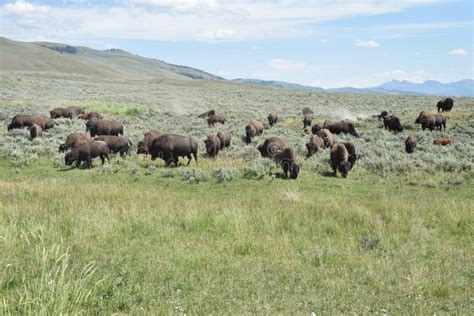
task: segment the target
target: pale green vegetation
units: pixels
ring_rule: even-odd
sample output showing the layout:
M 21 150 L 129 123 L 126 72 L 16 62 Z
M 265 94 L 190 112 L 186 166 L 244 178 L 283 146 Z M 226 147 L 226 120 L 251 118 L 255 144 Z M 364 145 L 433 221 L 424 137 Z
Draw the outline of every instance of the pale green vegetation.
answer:
M 1 314 L 102 314 L 121 313 L 238 314 L 242 313 L 319 314 L 349 313 L 436 314 L 442 313 L 467 314 L 472 313 L 473 270 L 474 176 L 474 99 L 456 98 L 454 112 L 448 113 L 448 132 L 424 132 L 413 123 L 420 110 L 435 111 L 436 97 L 331 94 L 276 90 L 219 81 L 102 79 L 77 75 L 25 73 L 5 73 L 0 76 L 0 119 L 4 126 L 0 131 L 0 298 Z M 50 107 L 80 105 L 123 122 L 126 136 L 136 144 L 147 129 L 161 127 L 170 132 L 194 136 L 200 140 L 200 163 L 165 169 L 162 161 L 155 162 L 133 155 L 124 159 L 114 157 L 111 163 L 88 170 L 65 167 L 58 146 L 71 131 L 85 131 L 84 121 L 56 120 L 60 124 L 39 139 L 29 140 L 27 131 L 6 131 L 6 126 L 15 113 L 46 114 Z M 362 137 L 341 136 L 338 140 L 352 140 L 362 156 L 347 179 L 331 176 L 327 149 L 306 160 L 304 146 L 309 136 L 303 133 L 301 109 L 304 105 L 313 108 L 318 123 L 326 119 L 353 119 Z M 272 135 L 280 135 L 296 147 L 303 170 L 295 181 L 279 178 L 280 168 L 269 160 L 260 158 L 255 146 Z M 246 146 L 240 138 L 249 119 L 256 118 L 265 122 L 269 111 L 277 111 L 282 121 Z M 202 156 L 204 136 L 221 130 L 232 133 L 234 143 L 214 160 Z M 384 110 L 399 115 L 406 129 L 397 135 L 384 131 L 380 122 L 370 116 Z M 224 126 L 210 127 L 197 114 L 212 108 L 229 120 Z M 416 151 L 411 155 L 404 153 L 404 138 L 414 133 L 422 139 Z M 441 147 L 431 144 L 440 133 L 455 140 L 454 146 Z

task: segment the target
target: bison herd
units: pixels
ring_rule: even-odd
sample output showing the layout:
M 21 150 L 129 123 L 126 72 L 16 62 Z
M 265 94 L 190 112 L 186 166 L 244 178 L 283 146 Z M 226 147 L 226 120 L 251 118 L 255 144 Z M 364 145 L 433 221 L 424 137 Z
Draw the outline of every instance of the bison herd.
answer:
M 44 130 L 52 128 L 56 125 L 53 119 L 62 118 L 73 119 L 77 118 L 85 120 L 86 129 L 85 133 L 76 132 L 68 135 L 64 143 L 59 146 L 59 152 L 66 152 L 64 160 L 66 165 L 86 163 L 88 168 L 92 168 L 92 159 L 99 157 L 103 165 L 110 153 L 119 154 L 123 157 L 130 154 L 132 143 L 128 138 L 124 137 L 124 128 L 121 123 L 113 120 L 105 120 L 101 114 L 96 112 L 86 112 L 84 108 L 74 107 L 55 108 L 50 111 L 50 116 L 15 115 L 8 126 L 8 130 L 19 128 L 29 128 L 31 138 L 41 137 Z M 347 134 L 358 137 L 354 123 L 347 120 L 341 121 L 335 121 L 325 120 L 322 126 L 312 124 L 314 119 L 312 111 L 308 108 L 303 108 L 303 127 L 306 132 L 311 133 L 309 140 L 306 144 L 307 158 L 326 148 L 330 148 L 330 164 L 335 175 L 337 171 L 345 178 L 354 166 L 358 157 L 354 144 L 350 142 L 336 142 L 336 135 Z M 137 144 L 137 154 L 150 155 L 152 160 L 159 158 L 165 161 L 166 166 L 173 165 L 177 166 L 180 158 L 188 158 L 187 165 L 194 159 L 198 164 L 198 141 L 192 137 L 166 133 L 163 129 L 145 131 L 143 140 Z M 295 180 L 298 176 L 300 168 L 296 161 L 295 148 L 279 137 L 270 137 L 257 147 L 262 157 L 270 158 L 281 166 L 285 176 Z M 207 155 L 213 158 L 231 145 L 232 137 L 231 133 L 220 132 L 211 134 L 204 140 Z M 439 114 L 432 114 L 422 111 L 414 123 L 420 124 L 423 130 L 446 130 L 446 118 Z M 384 129 L 396 133 L 403 131 L 403 125 L 398 117 L 383 111 L 377 118 L 383 121 Z M 250 144 L 253 138 L 262 134 L 265 126 L 259 120 L 252 120 L 245 127 L 243 140 L 246 144 Z M 210 110 L 199 115 L 200 118 L 205 118 L 210 126 L 217 124 L 224 124 L 227 120 L 221 115 L 217 114 L 215 110 Z M 413 153 L 418 143 L 417 136 L 409 135 L 405 142 L 405 149 L 407 153 Z M 450 97 L 437 103 L 438 111 L 450 111 L 453 107 L 453 101 Z M 433 143 L 443 146 L 453 144 L 453 140 L 446 137 L 437 137 Z M 279 122 L 277 112 L 271 112 L 267 117 L 270 128 Z

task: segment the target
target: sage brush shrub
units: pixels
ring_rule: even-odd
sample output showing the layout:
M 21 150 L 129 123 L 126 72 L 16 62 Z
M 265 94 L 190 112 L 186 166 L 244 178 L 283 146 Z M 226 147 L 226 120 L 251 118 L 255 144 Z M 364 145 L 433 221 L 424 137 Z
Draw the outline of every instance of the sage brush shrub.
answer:
M 254 160 L 247 163 L 243 170 L 243 177 L 249 179 L 255 179 L 259 180 L 264 178 L 264 177 L 272 175 L 272 169 L 276 167 L 276 164 L 272 160 L 264 158 L 259 158 Z
M 194 168 L 190 170 L 185 170 L 183 173 L 183 180 L 187 181 L 190 183 L 198 183 L 203 181 L 207 181 L 208 177 L 205 171 L 201 169 L 197 168 Z
M 216 180 L 217 183 L 221 183 L 230 181 L 234 179 L 238 176 L 238 170 L 235 168 L 228 168 L 222 167 L 224 168 L 218 168 L 214 169 L 212 173 L 212 177 Z

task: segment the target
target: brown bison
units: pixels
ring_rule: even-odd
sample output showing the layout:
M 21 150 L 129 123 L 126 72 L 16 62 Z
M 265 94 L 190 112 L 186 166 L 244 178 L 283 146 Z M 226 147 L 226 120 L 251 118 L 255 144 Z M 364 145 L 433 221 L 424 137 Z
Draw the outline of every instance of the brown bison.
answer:
M 86 132 L 89 131 L 92 137 L 103 135 L 112 135 L 114 136 L 123 135 L 123 125 L 117 121 L 111 120 L 103 120 L 93 119 L 86 122 Z
M 250 144 L 253 137 L 257 136 L 262 134 L 264 128 L 262 123 L 258 121 L 254 120 L 252 120 L 245 128 L 245 142 L 248 144 Z
M 50 116 L 52 119 L 61 118 L 67 118 L 72 119 L 76 118 L 86 112 L 85 111 L 84 108 L 77 107 L 73 106 L 65 108 L 61 107 L 55 108 L 50 111 Z
M 447 99 L 438 102 L 437 105 L 438 112 L 442 111 L 443 112 L 449 112 L 453 108 L 454 102 L 452 98 L 445 98 Z
M 284 141 L 279 137 L 270 137 L 264 141 L 264 143 L 258 146 L 257 149 L 261 154 L 263 158 L 273 158 L 276 154 L 278 152 L 283 149 L 286 145 Z
M 209 126 L 217 124 L 217 123 L 224 124 L 226 120 L 223 116 L 215 114 L 213 115 L 208 117 L 207 121 Z
M 276 112 L 272 112 L 268 115 L 267 119 L 268 118 L 269 125 L 272 127 L 274 125 L 278 122 L 278 117 Z
M 305 115 L 311 115 L 315 113 L 308 107 L 304 107 L 302 110 L 302 114 Z
M 312 122 L 313 118 L 310 114 L 308 114 L 304 116 L 303 121 L 303 126 L 304 124 L 303 128 L 310 127 L 311 127 Z
M 59 146 L 59 152 L 64 152 L 68 150 L 69 148 L 73 148 L 74 147 L 81 142 L 91 140 L 91 138 L 87 134 L 79 132 L 75 132 L 68 135 L 65 142 Z
M 216 111 L 212 109 L 212 110 L 207 111 L 198 115 L 199 118 L 204 118 L 212 116 L 216 114 Z
M 55 125 L 54 121 L 50 118 L 46 116 L 36 116 L 19 114 L 14 116 L 11 122 L 8 126 L 8 130 L 15 129 L 21 129 L 26 127 L 30 127 L 36 124 L 41 127 L 42 130 L 46 130 L 51 128 Z
M 436 129 L 440 130 L 446 130 L 446 119 L 444 116 L 435 114 L 430 114 L 424 111 L 422 111 L 419 115 L 415 122 L 417 124 L 421 124 L 422 128 L 422 130 L 428 129 L 432 131 Z
M 86 120 L 91 120 L 95 119 L 98 120 L 102 120 L 103 118 L 103 117 L 100 113 L 96 112 L 85 112 L 78 116 L 78 118 Z
M 349 121 L 332 122 L 328 120 L 326 120 L 323 125 L 323 129 L 328 129 L 331 133 L 339 135 L 339 134 L 343 133 L 347 134 L 347 133 L 352 135 L 356 137 L 358 136 L 358 134 L 355 128 L 353 123 Z
M 148 132 L 144 133 L 144 139 L 138 143 L 137 154 L 145 154 L 146 158 L 149 152 L 149 149 L 154 139 L 155 139 L 164 134 L 164 130 L 162 129 L 158 129 L 160 130 L 149 130 Z
M 311 135 L 309 141 L 306 145 L 307 151 L 308 149 L 307 157 L 309 157 L 315 153 L 318 152 L 319 149 L 324 149 L 325 147 L 324 140 L 320 137 L 316 135 Z
M 338 170 L 343 178 L 347 177 L 348 173 L 351 169 L 351 165 L 349 161 L 348 162 L 349 154 L 344 144 L 337 143 L 339 144 L 334 144 L 331 149 L 330 160 L 331 158 L 331 165 L 335 176 L 336 174 L 337 169 Z
M 30 129 L 30 137 L 33 139 L 37 137 L 41 137 L 43 132 L 42 128 L 38 125 L 37 124 L 33 124 L 33 125 Z
M 156 160 L 156 158 L 160 158 L 164 160 L 167 166 L 168 166 L 174 163 L 177 167 L 179 161 L 178 157 L 187 157 L 188 159 L 187 165 L 189 165 L 191 161 L 193 156 L 197 165 L 198 142 L 194 139 L 190 137 L 172 134 L 164 134 L 153 140 L 152 144 L 150 148 L 150 153 L 152 157 L 152 160 Z
M 127 154 L 129 154 L 130 147 L 128 146 L 132 145 L 132 143 L 128 138 L 121 136 L 114 136 L 107 135 L 103 136 L 99 136 L 94 138 L 93 140 L 98 141 L 103 141 L 106 143 L 110 150 L 110 152 L 115 153 L 113 154 L 119 153 L 121 157 L 123 157 Z
M 231 143 L 231 138 L 232 140 L 231 134 L 227 133 L 219 132 L 217 134 L 218 139 L 219 138 L 221 145 L 221 149 L 223 149 L 229 147 Z
M 296 179 L 299 173 L 300 168 L 296 161 L 296 157 L 295 152 L 292 146 L 287 145 L 280 137 L 271 137 L 267 139 L 262 144 L 257 147 L 263 158 L 270 158 L 279 164 L 280 164 L 286 177 L 290 176 L 291 179 Z
M 210 134 L 204 142 L 206 146 L 206 153 L 211 157 L 216 157 L 218 153 L 221 148 L 221 142 L 219 138 L 216 134 Z
M 445 137 L 437 137 L 433 142 L 433 144 L 445 146 L 454 144 L 454 142 L 451 138 Z
M 383 116 L 384 129 L 387 130 L 395 132 L 395 134 L 399 133 L 399 132 L 403 131 L 403 127 L 399 118 L 395 116 L 388 115 L 384 117 Z
M 334 138 L 335 138 L 333 134 L 327 129 L 322 129 L 315 134 L 320 137 L 324 140 L 325 147 L 328 148 L 326 147 L 332 148 L 333 145 L 335 140 Z
M 110 161 L 108 155 L 110 151 L 106 143 L 102 141 L 84 140 L 79 142 L 74 146 L 70 152 L 66 153 L 65 158 L 65 165 L 72 165 L 73 162 L 76 162 L 76 166 L 79 166 L 82 161 L 86 161 L 88 168 L 92 168 L 92 159 L 98 157 L 101 159 L 103 165 L 106 159 Z
M 405 141 L 405 151 L 408 153 L 413 153 L 417 145 L 418 141 L 417 137 L 413 135 L 409 135 Z

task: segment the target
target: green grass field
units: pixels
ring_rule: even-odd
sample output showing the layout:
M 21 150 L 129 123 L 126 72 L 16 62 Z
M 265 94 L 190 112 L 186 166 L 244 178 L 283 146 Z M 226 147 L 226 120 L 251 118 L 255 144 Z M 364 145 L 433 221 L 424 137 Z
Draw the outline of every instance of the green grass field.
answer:
M 170 314 L 271 314 L 368 314 L 471 314 L 473 309 L 474 157 L 474 122 L 473 99 L 459 99 L 449 116 L 447 136 L 455 138 L 455 146 L 439 147 L 431 143 L 440 132 L 423 132 L 412 122 L 421 109 L 433 110 L 437 98 L 427 97 L 334 94 L 276 90 L 219 82 L 125 81 L 16 74 L 2 75 L 0 117 L 5 126 L 15 113 L 45 113 L 54 106 L 72 104 L 97 110 L 124 123 L 125 133 L 135 144 L 147 129 L 157 127 L 202 139 L 209 133 L 224 129 L 234 136 L 233 146 L 214 160 L 200 156 L 198 165 L 166 169 L 161 161 L 155 162 L 133 155 L 124 159 L 114 157 L 111 163 L 88 170 L 65 167 L 56 148 L 70 131 L 84 131 L 83 121 L 58 120 L 59 126 L 45 133 L 44 138 L 30 141 L 24 131 L 0 131 L 0 314 Z M 341 136 L 338 140 L 352 140 L 362 156 L 347 179 L 330 175 L 328 149 L 309 159 L 304 159 L 304 144 L 309 137 L 302 132 L 300 108 L 307 105 L 315 109 L 317 120 L 346 117 L 355 120 L 362 137 Z M 280 179 L 280 168 L 256 156 L 254 147 L 270 135 L 281 135 L 296 147 L 303 170 L 296 181 Z M 246 147 L 239 138 L 247 121 L 254 117 L 263 120 L 273 108 L 281 112 L 282 122 Z M 380 128 L 380 123 L 369 117 L 384 109 L 395 112 L 407 126 L 403 133 L 394 135 Z M 214 106 L 230 120 L 222 127 L 211 128 L 194 114 Z M 423 138 L 416 152 L 410 156 L 403 152 L 403 141 L 411 133 Z

